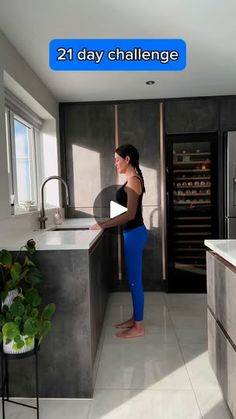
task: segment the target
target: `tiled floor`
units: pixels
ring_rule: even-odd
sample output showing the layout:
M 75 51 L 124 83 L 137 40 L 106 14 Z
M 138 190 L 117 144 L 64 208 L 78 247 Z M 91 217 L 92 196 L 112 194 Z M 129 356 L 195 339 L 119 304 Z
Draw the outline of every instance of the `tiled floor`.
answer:
M 100 418 L 109 419 L 137 419 L 141 418 L 156 419 L 225 419 L 231 417 L 222 397 L 217 381 L 208 360 L 207 341 L 206 295 L 150 293 L 145 293 L 145 337 L 127 340 L 116 338 L 114 324 L 127 319 L 131 314 L 131 302 L 129 293 L 116 293 L 111 295 L 106 315 L 103 333 L 104 340 L 100 358 L 95 391 L 93 400 L 69 400 L 65 401 L 40 400 L 41 419 L 96 419 Z M 7 419 L 29 419 L 34 417 L 35 412 L 12 405 L 7 405 Z

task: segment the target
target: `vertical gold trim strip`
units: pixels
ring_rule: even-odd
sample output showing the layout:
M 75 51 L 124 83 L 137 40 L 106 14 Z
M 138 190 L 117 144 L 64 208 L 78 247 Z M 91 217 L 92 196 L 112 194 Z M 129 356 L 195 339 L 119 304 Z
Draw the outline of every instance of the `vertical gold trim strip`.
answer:
M 118 105 L 114 105 L 115 107 L 115 148 L 118 148 L 119 144 L 119 138 L 118 121 Z M 118 181 L 118 174 L 116 171 L 116 175 Z
M 121 241 L 120 228 L 118 225 L 117 245 L 118 243 L 118 280 L 122 280 L 122 265 L 121 256 L 122 258 L 121 249 Z M 118 148 L 119 144 L 119 138 L 118 119 L 118 105 L 115 105 L 115 148 Z M 117 185 L 119 180 L 118 176 L 118 174 L 116 171 L 116 183 Z
M 163 280 L 167 280 L 167 229 L 166 208 L 166 173 L 165 154 L 165 150 L 164 127 L 164 106 L 163 102 L 160 102 L 160 185 L 161 207 L 161 238 L 162 258 L 162 262 Z

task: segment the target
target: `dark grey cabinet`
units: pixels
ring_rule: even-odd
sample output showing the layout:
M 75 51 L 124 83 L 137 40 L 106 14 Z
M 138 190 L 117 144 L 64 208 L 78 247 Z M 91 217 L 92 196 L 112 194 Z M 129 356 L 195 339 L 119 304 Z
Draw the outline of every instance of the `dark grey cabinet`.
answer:
M 218 130 L 218 117 L 219 113 L 218 106 L 218 102 L 217 98 L 203 98 L 199 99 L 182 99 L 176 100 L 174 99 L 165 101 L 165 130 L 167 134 L 197 133 L 204 132 L 214 132 Z
M 110 278 L 113 267 L 109 255 L 111 244 L 111 235 L 105 231 L 102 237 L 96 242 L 94 248 L 93 246 L 89 253 L 90 289 L 90 305 L 91 327 L 91 343 L 92 365 L 94 365 L 100 337 L 107 304 L 108 296 L 110 285 Z M 95 376 L 96 371 L 94 371 Z
M 225 131 L 236 130 L 236 97 L 222 97 L 224 98 L 220 98 L 220 127 L 221 131 Z
M 79 217 L 93 214 L 93 205 L 98 193 L 104 188 L 115 183 L 115 173 L 113 161 L 115 136 L 114 132 L 114 106 L 111 104 L 98 103 L 100 104 L 84 104 L 71 103 L 60 105 L 61 131 L 61 156 L 63 175 L 68 182 L 71 193 L 71 198 L 69 216 L 74 216 Z
M 42 288 L 42 294 L 46 304 L 52 302 L 56 303 L 56 312 L 52 322 L 52 330 L 42 343 L 39 353 L 39 396 L 47 398 L 87 398 L 92 397 L 98 363 L 96 359 L 109 292 L 109 282 L 112 266 L 109 262 L 110 242 L 109 236 L 105 231 L 97 240 L 91 250 L 48 250 L 37 252 L 39 264 L 44 276 L 44 282 Z M 10 391 L 10 396 L 21 397 L 34 397 L 35 392 L 34 371 L 34 357 L 17 360 L 10 360 L 9 365 L 9 370 L 11 386 Z
M 236 406 L 235 402 L 236 386 L 236 333 L 235 329 L 236 309 L 235 305 L 236 291 L 236 269 L 227 261 L 212 252 L 207 251 L 207 269 L 208 321 L 208 346 L 209 360 L 221 387 L 222 393 L 232 413 L 232 417 L 236 418 Z

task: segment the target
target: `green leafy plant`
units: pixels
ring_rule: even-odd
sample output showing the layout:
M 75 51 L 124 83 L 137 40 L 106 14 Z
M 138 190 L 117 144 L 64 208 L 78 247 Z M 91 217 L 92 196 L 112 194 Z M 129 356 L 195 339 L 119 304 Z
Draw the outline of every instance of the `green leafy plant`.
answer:
M 13 349 L 17 351 L 21 349 L 24 345 L 30 347 L 34 338 L 38 338 L 38 344 L 40 345 L 44 337 L 48 334 L 51 329 L 51 319 L 55 311 L 55 304 L 51 303 L 43 307 L 42 298 L 37 288 L 42 282 L 43 277 L 37 265 L 35 254 L 36 248 L 35 242 L 31 238 L 15 257 L 10 252 L 4 249 L 0 252 L 1 290 L 0 323 L 0 342 L 4 339 L 7 344 L 13 341 Z M 5 304 L 5 300 L 10 290 L 18 288 L 18 294 L 9 306 Z
M 18 288 L 19 286 L 28 287 L 35 287 L 41 284 L 43 276 L 38 267 L 35 252 L 36 254 L 36 244 L 34 240 L 30 239 L 20 250 L 14 258 L 11 252 L 5 249 L 0 251 L 0 297 L 2 302 L 4 301 L 9 291 Z

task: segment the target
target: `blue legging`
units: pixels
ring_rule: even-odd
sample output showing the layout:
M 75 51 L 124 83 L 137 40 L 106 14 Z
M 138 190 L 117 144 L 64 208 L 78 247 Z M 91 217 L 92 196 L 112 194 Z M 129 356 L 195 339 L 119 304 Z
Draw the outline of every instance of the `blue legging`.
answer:
M 123 230 L 124 244 L 124 248 L 125 266 L 132 297 L 134 313 L 134 321 L 143 321 L 144 301 L 144 297 L 142 279 L 142 260 L 143 250 L 148 238 L 147 230 L 145 226 L 141 224 L 141 226 L 128 230 Z

